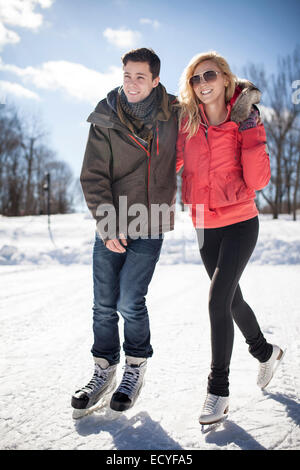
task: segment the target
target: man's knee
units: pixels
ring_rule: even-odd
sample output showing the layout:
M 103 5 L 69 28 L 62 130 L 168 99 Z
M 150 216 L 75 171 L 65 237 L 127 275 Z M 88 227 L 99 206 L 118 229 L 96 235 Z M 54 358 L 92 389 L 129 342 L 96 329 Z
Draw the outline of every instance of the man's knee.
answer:
M 145 297 L 140 295 L 134 295 L 129 292 L 121 292 L 119 298 L 117 305 L 118 311 L 125 317 L 129 315 L 139 316 L 144 314 L 146 308 L 145 301 Z

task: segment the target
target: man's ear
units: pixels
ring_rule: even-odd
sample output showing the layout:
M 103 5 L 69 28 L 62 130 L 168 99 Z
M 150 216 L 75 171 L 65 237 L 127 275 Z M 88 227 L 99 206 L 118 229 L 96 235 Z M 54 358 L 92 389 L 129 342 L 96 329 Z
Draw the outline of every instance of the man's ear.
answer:
M 153 81 L 153 88 L 157 87 L 160 81 L 160 77 L 156 77 Z

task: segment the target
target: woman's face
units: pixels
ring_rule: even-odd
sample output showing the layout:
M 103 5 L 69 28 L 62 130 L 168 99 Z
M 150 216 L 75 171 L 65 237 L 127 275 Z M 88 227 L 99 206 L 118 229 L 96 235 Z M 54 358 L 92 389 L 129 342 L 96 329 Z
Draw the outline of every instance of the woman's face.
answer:
M 225 102 L 225 93 L 226 87 L 229 83 L 227 77 L 221 71 L 215 62 L 211 60 L 207 60 L 200 63 L 195 69 L 193 75 L 201 75 L 201 80 L 199 84 L 192 85 L 195 93 L 200 100 L 204 105 L 213 103 L 219 101 Z M 212 82 L 208 82 L 204 81 L 202 74 L 207 71 L 214 71 L 218 72 L 216 80 Z

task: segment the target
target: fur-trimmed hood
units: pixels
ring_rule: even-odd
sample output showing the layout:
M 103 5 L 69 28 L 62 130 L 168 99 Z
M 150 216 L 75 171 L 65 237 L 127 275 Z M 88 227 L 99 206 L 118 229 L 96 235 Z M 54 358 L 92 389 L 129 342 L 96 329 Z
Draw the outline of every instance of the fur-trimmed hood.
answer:
M 252 106 L 260 102 L 261 94 L 260 90 L 252 83 L 248 80 L 239 78 L 236 87 L 234 95 L 230 101 L 230 105 L 232 106 L 230 120 L 238 124 L 242 122 L 247 119 L 251 112 Z

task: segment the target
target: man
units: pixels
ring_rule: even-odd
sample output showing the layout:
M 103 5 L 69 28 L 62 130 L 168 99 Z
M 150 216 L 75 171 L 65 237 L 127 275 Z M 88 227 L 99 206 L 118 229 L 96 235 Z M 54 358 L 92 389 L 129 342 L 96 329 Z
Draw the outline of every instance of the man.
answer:
M 126 357 L 125 369 L 121 383 L 111 398 L 110 407 L 117 411 L 123 411 L 133 406 L 142 388 L 148 358 L 152 356 L 153 352 L 150 342 L 149 320 L 145 297 L 159 257 L 165 231 L 173 229 L 174 217 L 173 211 L 176 195 L 176 171 L 175 150 L 177 134 L 177 116 L 174 96 L 168 95 L 159 78 L 160 60 L 151 49 L 141 48 L 127 53 L 122 57 L 123 67 L 123 86 L 113 90 L 98 105 L 88 119 L 91 124 L 81 175 L 81 183 L 87 204 L 97 222 L 97 227 L 93 258 L 94 299 L 93 312 L 94 343 L 92 349 L 95 365 L 94 376 L 88 384 L 73 395 L 72 406 L 78 410 L 88 410 L 113 391 L 116 385 L 116 367 L 120 360 L 120 347 L 117 310 L 124 318 L 124 342 L 123 347 Z M 170 208 L 160 217 L 155 217 L 157 206 Z M 139 218 L 133 217 L 139 212 Z

